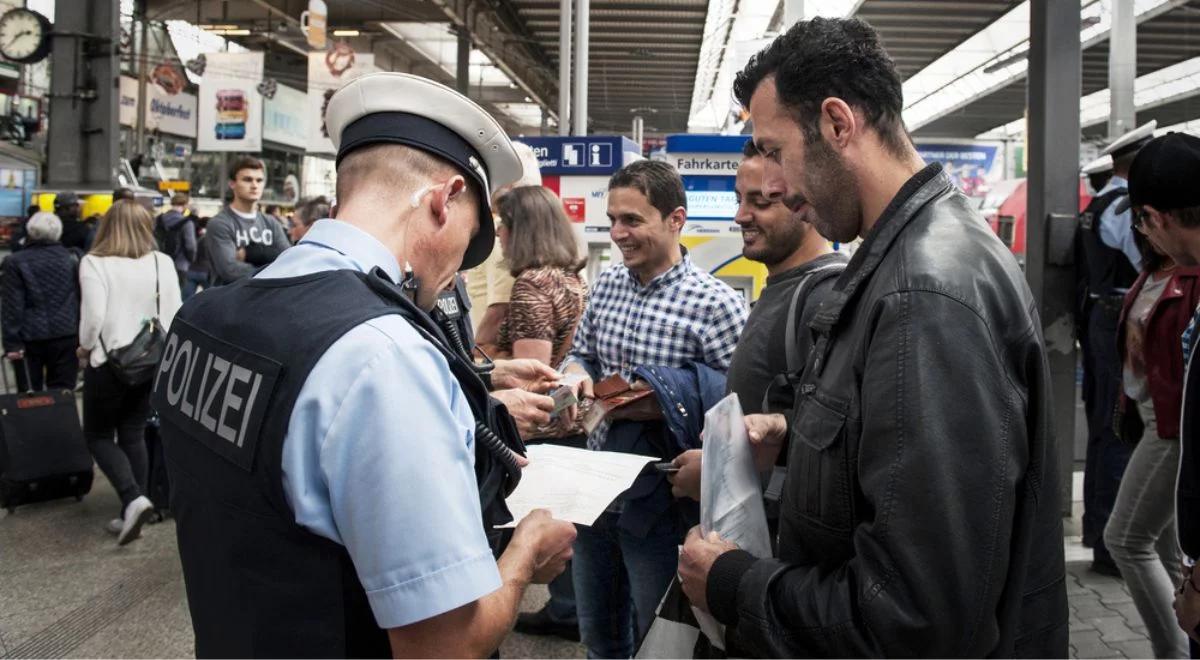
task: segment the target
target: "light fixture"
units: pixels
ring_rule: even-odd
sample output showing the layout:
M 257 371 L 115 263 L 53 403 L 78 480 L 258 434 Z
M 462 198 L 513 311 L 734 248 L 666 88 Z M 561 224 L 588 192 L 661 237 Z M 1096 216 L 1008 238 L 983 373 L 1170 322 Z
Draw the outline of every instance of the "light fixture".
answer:
M 218 29 L 208 30 L 211 34 L 225 36 L 247 36 L 251 34 L 250 29 L 238 28 L 234 28 L 232 29 Z
M 355 37 L 360 36 L 361 32 L 357 29 L 335 29 L 332 34 L 336 37 Z
M 239 26 L 234 24 L 202 24 L 198 26 L 200 29 L 212 31 L 234 30 L 239 28 Z

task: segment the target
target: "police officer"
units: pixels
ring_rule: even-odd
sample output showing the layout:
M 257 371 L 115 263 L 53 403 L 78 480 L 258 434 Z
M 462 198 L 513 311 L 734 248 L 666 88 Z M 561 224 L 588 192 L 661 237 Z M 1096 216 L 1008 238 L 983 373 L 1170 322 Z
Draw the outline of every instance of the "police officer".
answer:
M 1117 349 L 1117 330 L 1124 295 L 1136 279 L 1141 266 L 1141 257 L 1135 244 L 1129 211 L 1119 207 L 1118 202 L 1127 197 L 1129 169 L 1140 148 L 1152 139 L 1156 123 L 1152 121 L 1120 137 L 1102 152 L 1112 159 L 1112 177 L 1081 214 L 1077 235 L 1083 259 L 1081 279 L 1085 290 L 1084 305 L 1088 310 L 1085 337 L 1085 405 L 1088 421 L 1088 449 L 1085 467 L 1083 533 L 1085 542 L 1093 547 L 1093 571 L 1119 577 L 1120 573 L 1104 545 L 1103 531 L 1111 512 L 1131 449 L 1117 438 L 1112 428 L 1112 417 L 1120 389 L 1121 365 Z
M 526 584 L 551 580 L 570 557 L 575 528 L 540 511 L 522 520 L 498 560 L 489 544 L 495 525 L 511 520 L 503 501 L 525 462 L 512 420 L 427 315 L 459 269 L 483 262 L 494 243 L 488 192 L 520 176 L 520 164 L 500 124 L 474 103 L 445 86 L 408 74 L 378 73 L 357 78 L 331 97 L 325 119 L 337 153 L 337 218 L 317 221 L 302 242 L 255 276 L 190 299 L 173 321 L 153 390 L 173 489 L 172 503 L 198 656 L 243 657 L 486 656 L 497 648 L 513 621 Z M 530 386 L 520 368 L 499 367 L 490 377 L 496 387 Z

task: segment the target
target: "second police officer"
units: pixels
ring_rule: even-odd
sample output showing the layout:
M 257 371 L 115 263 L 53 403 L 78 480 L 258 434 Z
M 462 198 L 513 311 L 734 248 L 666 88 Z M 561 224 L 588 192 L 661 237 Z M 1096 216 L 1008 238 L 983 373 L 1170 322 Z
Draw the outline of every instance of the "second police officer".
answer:
M 1118 439 L 1112 427 L 1112 418 L 1120 390 L 1121 363 L 1117 350 L 1117 332 L 1124 295 L 1137 278 L 1142 259 L 1134 242 L 1129 210 L 1118 211 L 1118 202 L 1128 196 L 1128 171 L 1140 148 L 1153 138 L 1156 122 L 1152 121 L 1118 138 L 1102 152 L 1112 157 L 1113 175 L 1080 216 L 1079 238 L 1084 262 L 1082 278 L 1087 293 L 1082 307 L 1088 310 L 1083 332 L 1086 382 L 1084 386 L 1088 432 L 1088 444 L 1085 469 L 1083 530 L 1084 542 L 1094 548 L 1092 570 L 1117 577 L 1121 574 L 1104 545 L 1103 532 L 1113 507 L 1131 448 Z
M 575 527 L 539 511 L 523 520 L 498 560 L 489 544 L 495 525 L 511 519 L 503 501 L 525 462 L 512 420 L 426 314 L 459 270 L 483 262 L 495 243 L 488 194 L 521 175 L 521 164 L 500 124 L 465 96 L 429 80 L 407 74 L 377 73 L 357 78 L 332 96 L 325 119 L 337 153 L 337 218 L 317 221 L 302 242 L 254 277 L 198 295 L 182 308 L 171 326 L 152 396 L 162 422 L 182 564 L 198 657 L 486 656 L 495 650 L 512 625 L 526 584 L 553 579 L 570 557 Z M 522 374 L 498 369 L 491 377 L 496 387 L 523 387 Z

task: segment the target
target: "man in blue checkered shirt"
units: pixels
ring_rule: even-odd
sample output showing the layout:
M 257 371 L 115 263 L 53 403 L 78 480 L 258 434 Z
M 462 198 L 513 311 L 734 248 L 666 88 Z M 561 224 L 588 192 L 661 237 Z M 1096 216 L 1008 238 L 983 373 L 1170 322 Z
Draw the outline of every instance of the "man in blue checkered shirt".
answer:
M 678 241 L 686 219 L 686 199 L 682 181 L 672 165 L 658 161 L 638 161 L 617 172 L 609 182 L 608 207 L 613 242 L 620 248 L 624 264 L 610 268 L 599 277 L 579 325 L 563 372 L 588 376 L 580 387 L 582 397 L 592 396 L 592 378 L 601 379 L 616 373 L 632 382 L 634 368 L 641 366 L 681 367 L 694 362 L 726 372 L 748 313 L 744 298 L 723 282 L 696 267 Z M 618 526 L 618 511 L 605 512 L 591 528 L 580 528 L 575 550 L 574 575 L 580 632 L 590 657 L 631 657 L 635 638 L 644 635 L 676 569 L 679 545 L 686 530 L 673 506 L 643 537 Z M 588 438 L 589 448 L 604 451 L 610 425 L 603 422 Z

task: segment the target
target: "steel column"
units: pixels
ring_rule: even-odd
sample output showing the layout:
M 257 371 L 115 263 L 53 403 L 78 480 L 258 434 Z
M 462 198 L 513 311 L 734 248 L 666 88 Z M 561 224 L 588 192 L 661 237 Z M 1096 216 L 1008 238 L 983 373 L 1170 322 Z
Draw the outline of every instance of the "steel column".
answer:
M 560 0 L 560 41 L 559 45 L 558 116 L 558 135 L 570 135 L 571 88 L 570 83 L 571 65 L 572 25 L 572 0 Z
M 120 67 L 117 38 L 120 33 L 119 18 L 119 0 L 78 0 L 68 8 L 61 4 L 56 12 L 50 88 L 47 183 L 51 187 L 90 189 L 111 189 L 115 183 L 119 162 L 119 83 Z M 86 39 L 83 34 L 95 35 Z
M 1074 444 L 1076 351 L 1072 320 L 1074 277 L 1070 247 L 1078 209 L 1081 70 L 1080 29 L 1080 0 L 1033 0 L 1030 11 L 1031 29 L 1028 82 L 1028 207 L 1026 275 L 1039 307 L 1049 362 L 1064 516 L 1070 514 Z
M 457 91 L 464 95 L 468 95 L 470 83 L 469 74 L 469 70 L 471 46 L 471 39 L 469 31 L 464 27 L 458 27 L 457 31 L 456 78 L 456 87 Z
M 1115 138 L 1133 129 L 1136 125 L 1136 114 L 1134 101 L 1137 55 L 1136 47 L 1137 21 L 1135 13 L 1134 0 L 1111 0 L 1112 25 L 1109 40 L 1109 60 L 1108 65 L 1110 97 L 1110 115 L 1108 123 L 1108 134 L 1110 138 Z
M 573 134 L 580 136 L 588 135 L 588 76 L 590 33 L 589 19 L 590 0 L 576 0 L 575 21 L 576 25 L 575 38 L 575 53 Z

